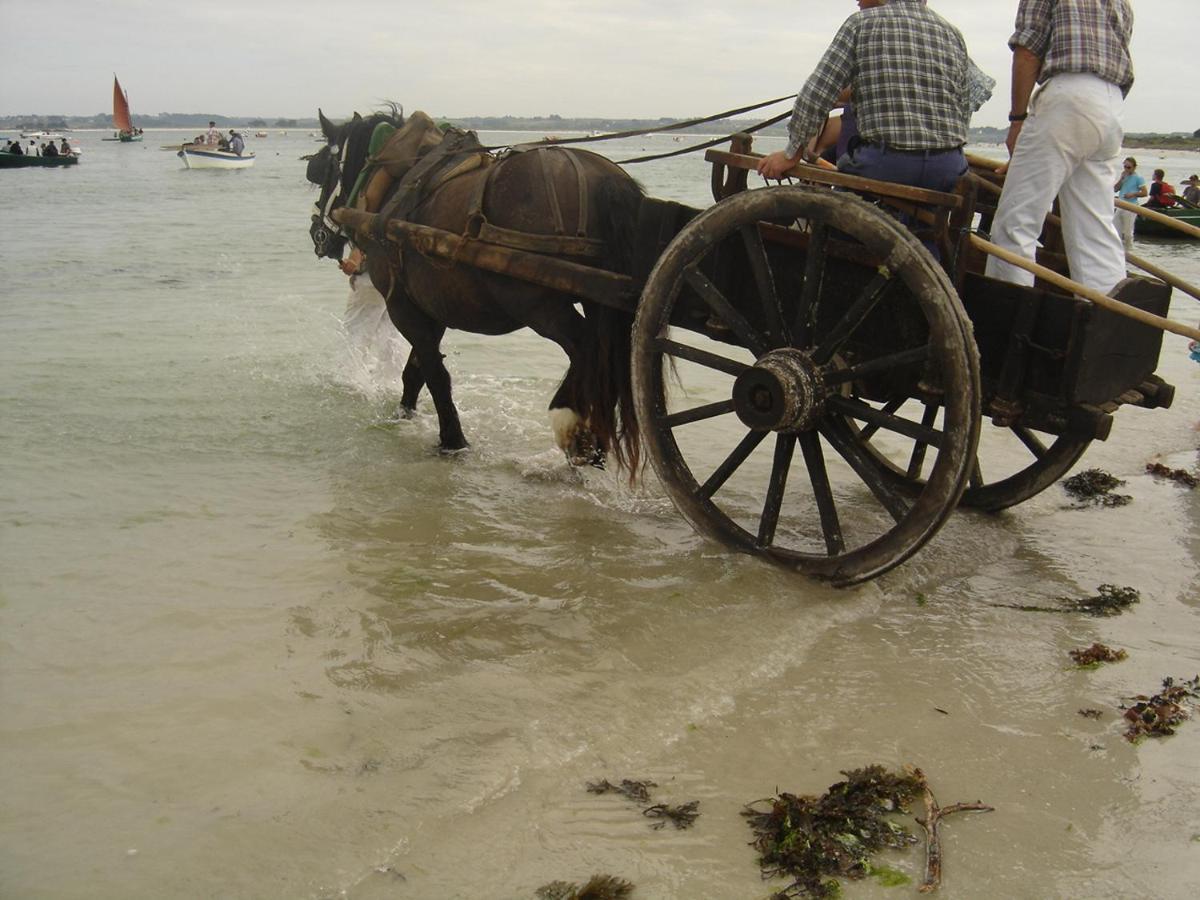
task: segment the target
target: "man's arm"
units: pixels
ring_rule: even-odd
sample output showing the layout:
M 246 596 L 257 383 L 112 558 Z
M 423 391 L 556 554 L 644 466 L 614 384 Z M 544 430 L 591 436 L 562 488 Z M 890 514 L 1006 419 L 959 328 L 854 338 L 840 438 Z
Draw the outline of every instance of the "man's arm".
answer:
M 1018 116 L 1017 121 L 1011 121 L 1006 143 L 1011 156 L 1013 152 L 1028 112 L 1028 105 L 1042 65 L 1042 59 L 1025 47 L 1018 45 L 1013 48 L 1010 120 Z

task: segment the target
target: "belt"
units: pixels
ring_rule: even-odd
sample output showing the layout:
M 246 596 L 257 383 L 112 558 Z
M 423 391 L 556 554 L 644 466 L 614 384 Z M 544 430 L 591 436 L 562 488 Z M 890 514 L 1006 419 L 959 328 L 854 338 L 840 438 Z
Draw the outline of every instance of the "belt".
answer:
M 864 145 L 877 148 L 888 153 L 928 157 L 962 151 L 962 145 L 943 148 L 921 149 L 906 149 L 873 142 L 868 142 Z

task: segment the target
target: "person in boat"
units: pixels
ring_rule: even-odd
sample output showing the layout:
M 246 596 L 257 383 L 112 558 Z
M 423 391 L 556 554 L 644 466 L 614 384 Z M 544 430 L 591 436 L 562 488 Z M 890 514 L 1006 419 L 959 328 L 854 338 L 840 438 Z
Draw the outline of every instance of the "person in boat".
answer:
M 1196 206 L 1200 206 L 1200 176 L 1193 174 L 1184 182 L 1187 186 L 1184 190 L 1182 198 L 1187 203 Z
M 1139 198 L 1147 196 L 1147 187 L 1144 177 L 1137 172 L 1137 160 L 1132 157 L 1126 157 L 1122 165 L 1122 173 L 1113 187 L 1118 199 L 1136 204 Z M 1136 213 L 1117 207 L 1114 212 L 1114 222 L 1126 251 L 1132 249 L 1135 223 L 1137 217 Z
M 42 146 L 42 156 L 47 157 L 57 157 L 59 154 L 58 150 L 53 141 L 53 139 Z
M 812 137 L 817 135 L 842 90 L 849 84 L 858 128 L 858 143 L 837 162 L 843 172 L 934 190 L 950 191 L 968 168 L 962 148 L 967 138 L 968 65 L 965 41 L 958 29 L 927 8 L 922 0 L 892 0 L 883 4 L 860 0 L 860 11 L 848 17 L 796 99 L 789 124 L 787 148 L 762 158 L 756 170 L 766 178 L 778 178 L 795 166 Z
M 72 155 L 72 149 L 69 144 L 67 139 L 63 136 L 59 148 L 59 155 L 66 156 Z
M 1156 168 L 1153 172 L 1153 178 L 1149 190 L 1149 199 L 1145 205 L 1150 208 L 1157 209 L 1166 209 L 1175 206 L 1175 190 L 1173 186 L 1165 181 L 1165 170 Z
M 1010 126 L 1006 142 L 1011 158 L 991 233 L 993 243 L 1033 262 L 1039 234 L 1057 196 L 1060 203 L 1063 239 L 1071 273 L 1082 284 L 1106 294 L 1126 277 L 1125 248 L 1113 220 L 1111 187 L 1115 181 L 1123 135 L 1121 116 L 1125 98 L 1135 80 L 1129 48 L 1134 16 L 1129 0 L 1020 0 L 1009 46 L 1013 53 Z M 1033 285 L 1034 274 L 991 255 L 985 268 L 988 276 L 1023 285 Z M 1034 96 L 1034 83 L 1042 85 Z
M 8 152 L 14 155 L 25 155 L 19 141 L 14 140 L 9 142 L 7 149 Z
M 205 138 L 205 143 L 211 147 L 216 148 L 219 146 L 220 134 L 216 127 L 215 121 L 210 121 L 208 127 Z
M 229 148 L 228 149 L 240 157 L 244 149 L 244 140 L 240 133 L 230 128 Z

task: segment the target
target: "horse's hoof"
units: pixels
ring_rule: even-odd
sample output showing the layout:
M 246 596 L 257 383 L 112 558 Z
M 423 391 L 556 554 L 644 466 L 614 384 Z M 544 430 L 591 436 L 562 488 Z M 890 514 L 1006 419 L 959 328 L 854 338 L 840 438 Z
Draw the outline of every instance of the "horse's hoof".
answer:
M 438 455 L 444 457 L 452 457 L 464 454 L 469 450 L 469 445 L 464 443 L 460 446 L 449 446 L 445 444 L 439 444 L 436 448 Z
M 415 408 L 401 405 L 398 410 L 397 417 L 400 420 L 412 420 L 415 416 Z

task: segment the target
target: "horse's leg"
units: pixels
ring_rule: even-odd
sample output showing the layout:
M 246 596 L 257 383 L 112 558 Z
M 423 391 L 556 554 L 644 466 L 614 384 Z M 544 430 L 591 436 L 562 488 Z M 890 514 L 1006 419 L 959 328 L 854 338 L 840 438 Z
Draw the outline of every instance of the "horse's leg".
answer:
M 468 447 L 452 397 L 451 379 L 440 352 L 440 342 L 446 328 L 416 307 L 403 289 L 397 284 L 390 293 L 387 300 L 389 314 L 394 324 L 409 343 L 413 353 L 420 362 L 414 365 L 415 379 L 423 378 L 428 387 L 439 418 L 439 447 L 444 451 L 455 451 Z M 419 390 L 419 384 L 413 391 L 412 401 L 415 405 L 415 395 Z M 405 380 L 405 397 L 410 383 Z M 409 374 L 406 364 L 405 375 Z
M 406 419 L 413 417 L 419 395 L 426 383 L 415 351 L 410 348 L 410 352 L 401 376 L 403 387 L 400 405 L 400 417 Z

